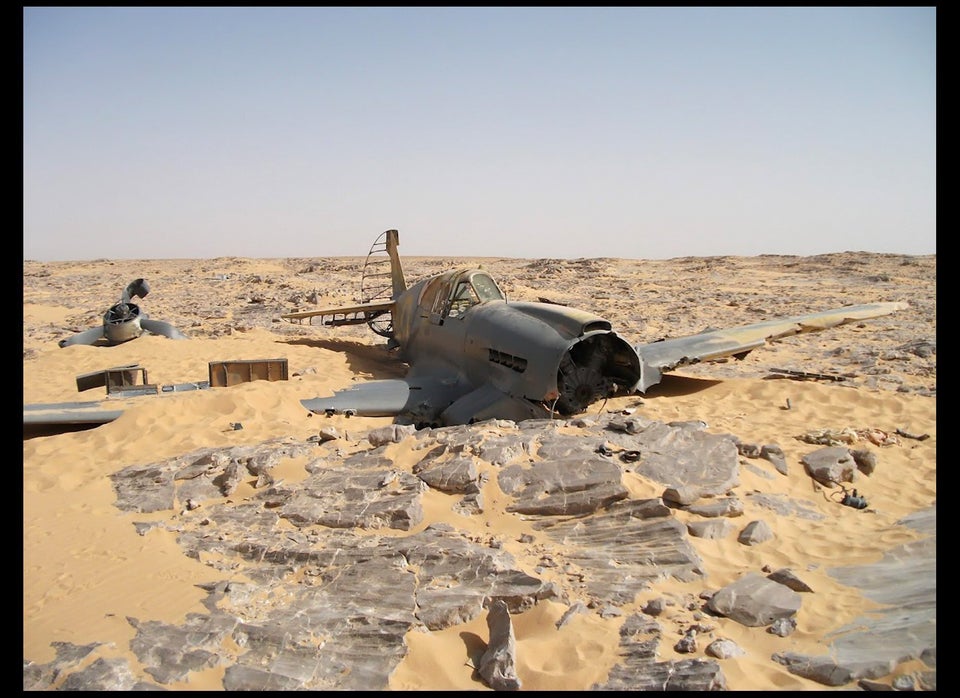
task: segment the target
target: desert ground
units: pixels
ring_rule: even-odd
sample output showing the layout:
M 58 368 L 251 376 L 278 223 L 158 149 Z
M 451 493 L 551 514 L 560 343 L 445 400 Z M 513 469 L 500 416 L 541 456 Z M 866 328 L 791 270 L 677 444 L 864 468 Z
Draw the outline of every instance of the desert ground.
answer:
M 732 690 L 821 690 L 825 687 L 769 660 L 774 651 L 823 652 L 832 632 L 877 603 L 825 573 L 832 565 L 878 562 L 890 548 L 914 541 L 918 534 L 897 522 L 937 503 L 936 257 L 846 251 L 815 256 L 687 257 L 666 260 L 403 257 L 408 282 L 459 265 L 483 266 L 512 300 L 547 300 L 597 312 L 633 344 L 863 303 L 900 300 L 910 307 L 891 315 L 775 341 L 743 357 L 679 368 L 645 394 L 618 398 L 592 406 L 596 412 L 630 411 L 661 422 L 703 420 L 710 432 L 735 434 L 745 442 L 781 445 L 791 473 L 771 484 L 745 469 L 740 489 L 766 488 L 803 499 L 827 518 L 824 524 L 783 516 L 775 523 L 776 543 L 745 549 L 734 540 L 691 539 L 704 564 L 707 583 L 699 587 L 667 578 L 638 593 L 635 609 L 656 596 L 683 596 L 726 585 L 746 569 L 791 567 L 817 591 L 805 596 L 796 631 L 787 638 L 722 623 L 717 631 L 746 650 L 744 656 L 721 660 L 727 687 Z M 289 380 L 255 381 L 231 387 L 138 397 L 119 419 L 95 428 L 23 439 L 23 659 L 25 668 L 53 662 L 59 643 L 98 646 L 88 658 L 124 658 L 136 679 L 153 682 L 130 647 L 135 632 L 127 617 L 175 623 L 204 610 L 202 586 L 216 577 L 204 560 L 184 555 L 172 530 L 161 527 L 144 537 L 135 528 L 145 517 L 117 509 L 109 475 L 126 467 L 177 457 L 194 449 L 259 443 L 279 437 L 307 440 L 326 427 L 338 429 L 343 449 L 362 450 L 366 431 L 391 424 L 391 418 L 311 415 L 299 402 L 347 387 L 357 380 L 403 377 L 406 368 L 387 349 L 385 340 L 364 326 L 333 328 L 282 321 L 281 313 L 357 303 L 364 257 L 279 259 L 218 258 L 23 262 L 23 403 L 30 404 L 104 399 L 105 388 L 78 392 L 77 376 L 134 363 L 147 369 L 150 384 L 173 385 L 207 380 L 210 361 L 287 359 Z M 617 619 L 593 615 L 577 623 L 574 634 L 555 632 L 564 606 L 549 601 L 513 618 L 519 676 L 524 690 L 587 689 L 605 680 L 616 655 Z M 405 656 L 389 679 L 391 690 L 485 690 L 456 636 L 469 631 L 486 640 L 487 628 L 482 615 L 454 629 L 408 633 Z M 844 431 L 881 436 L 856 445 L 877 454 L 877 469 L 855 484 L 870 503 L 865 512 L 842 506 L 805 474 L 799 460 L 813 447 L 797 437 L 815 431 Z M 188 341 L 148 334 L 116 346 L 59 346 L 59 341 L 98 324 L 131 280 L 143 277 L 151 292 L 137 302 L 145 314 L 181 329 Z M 432 499 L 423 525 L 438 520 L 503 538 L 521 564 L 534 565 L 517 539 L 518 517 L 492 507 L 476 517 L 457 516 Z M 172 690 L 222 690 L 223 667 L 211 667 L 163 687 Z M 934 669 L 914 657 L 877 681 L 882 683 Z M 637 479 L 629 485 L 638 496 L 657 496 L 657 487 Z M 303 475 L 303 461 L 278 465 L 292 482 Z M 232 496 L 236 501 L 255 496 L 255 484 L 243 483 Z M 672 639 L 661 644 L 661 658 L 677 658 Z

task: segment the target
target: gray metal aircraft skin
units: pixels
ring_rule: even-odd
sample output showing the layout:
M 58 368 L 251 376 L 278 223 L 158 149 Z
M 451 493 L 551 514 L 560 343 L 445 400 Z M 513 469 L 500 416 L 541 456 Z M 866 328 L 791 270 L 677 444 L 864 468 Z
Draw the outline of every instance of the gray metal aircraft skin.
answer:
M 421 425 L 458 425 L 494 418 L 515 420 L 571 416 L 606 398 L 642 393 L 660 381 L 664 373 L 680 366 L 732 356 L 740 357 L 773 339 L 885 315 L 908 307 L 907 303 L 872 303 L 768 321 L 646 344 L 631 345 L 614 331 L 609 321 L 590 312 L 552 303 L 508 301 L 494 279 L 481 268 L 456 268 L 406 286 L 397 249 L 398 231 L 389 229 L 372 246 L 365 270 L 375 252 L 386 251 L 390 267 L 390 298 L 372 296 L 355 306 L 293 312 L 281 316 L 289 321 L 320 318 L 323 325 L 333 326 L 368 323 L 410 367 L 405 378 L 369 381 L 327 396 L 301 401 L 313 413 L 393 416 L 399 421 Z
M 132 299 L 136 297 L 143 298 L 149 293 L 149 286 L 145 279 L 139 278 L 129 283 L 122 293 L 120 301 L 112 306 L 103 314 L 102 325 L 76 334 L 59 342 L 60 348 L 77 344 L 101 346 L 113 346 L 138 338 L 145 332 L 175 339 L 187 339 L 186 335 L 168 323 L 150 319 Z

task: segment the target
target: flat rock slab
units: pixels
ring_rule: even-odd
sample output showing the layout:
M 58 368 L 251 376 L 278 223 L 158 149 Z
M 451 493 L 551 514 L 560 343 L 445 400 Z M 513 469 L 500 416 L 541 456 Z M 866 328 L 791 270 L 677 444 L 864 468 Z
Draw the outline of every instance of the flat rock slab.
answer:
M 898 663 L 919 658 L 931 667 L 936 664 L 936 509 L 932 507 L 907 517 L 900 523 L 916 530 L 921 536 L 918 540 L 898 546 L 885 554 L 882 560 L 874 564 L 829 569 L 828 573 L 843 584 L 861 589 L 866 596 L 886 607 L 857 618 L 832 633 L 831 652 L 829 656 L 810 656 L 788 653 L 774 657 L 795 673 L 828 685 L 841 685 L 856 679 L 870 679 L 888 675 Z
M 621 655 L 600 690 L 716 690 L 726 686 L 719 664 L 712 660 L 656 661 L 661 629 L 652 617 L 621 610 L 658 579 L 697 580 L 703 577 L 702 563 L 691 543 L 687 527 L 660 498 L 631 499 L 621 476 L 642 471 L 661 485 L 723 501 L 738 481 L 738 450 L 733 437 L 708 434 L 697 423 L 666 425 L 643 420 L 600 419 L 525 423 L 495 421 L 412 433 L 415 462 L 401 467 L 387 455 L 394 440 L 343 457 L 337 447 L 277 439 L 254 446 L 198 450 L 174 459 L 126 468 L 111 475 L 119 511 L 153 513 L 151 520 L 134 523 L 139 535 L 173 534 L 185 555 L 203 562 L 216 576 L 203 586 L 207 613 L 193 614 L 177 625 L 146 618 L 126 618 L 136 633 L 129 647 L 140 663 L 138 669 L 96 645 L 58 645 L 56 660 L 43 666 L 24 661 L 24 689 L 161 690 L 198 672 L 222 671 L 224 690 L 383 690 L 407 652 L 405 637 L 412 630 L 442 630 L 473 620 L 492 606 L 515 615 L 549 599 L 600 614 L 627 615 L 621 630 Z M 454 503 L 496 484 L 506 498 L 501 515 L 515 517 L 550 540 L 536 570 L 515 560 L 502 541 L 445 523 L 423 524 L 423 497 L 433 489 L 451 497 L 451 511 L 468 518 L 477 511 Z M 935 612 L 935 598 L 921 582 L 897 583 L 896 567 L 913 551 L 932 566 L 923 576 L 935 576 L 935 551 L 925 545 L 872 570 L 835 570 L 853 585 L 872 578 L 879 601 L 907 604 L 928 603 Z M 882 643 L 850 643 L 850 632 L 836 639 L 841 656 L 885 662 Z M 274 481 L 274 470 L 285 458 L 305 458 L 307 475 L 294 485 Z M 893 613 L 870 627 L 900 642 L 913 620 Z M 803 511 L 789 500 L 775 499 L 769 508 L 787 516 Z M 906 650 L 936 655 L 932 633 Z M 254 495 L 230 497 L 241 482 L 254 483 Z M 640 452 L 640 459 L 617 458 L 623 452 Z M 541 578 L 546 567 L 565 573 Z M 921 623 L 921 635 L 936 627 Z M 795 595 L 788 587 L 762 579 Z M 793 657 L 798 666 L 811 660 Z

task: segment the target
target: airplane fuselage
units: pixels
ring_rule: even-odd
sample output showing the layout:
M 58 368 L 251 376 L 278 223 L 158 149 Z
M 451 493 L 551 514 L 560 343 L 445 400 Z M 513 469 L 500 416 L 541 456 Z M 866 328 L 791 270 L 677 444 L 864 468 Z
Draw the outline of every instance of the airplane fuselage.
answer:
M 397 298 L 393 313 L 393 337 L 401 358 L 411 366 L 410 377 L 443 375 L 458 382 L 464 402 L 458 406 L 459 398 L 446 408 L 443 422 L 454 423 L 468 413 L 472 419 L 482 418 L 487 412 L 503 414 L 504 402 L 517 402 L 515 409 L 532 417 L 538 413 L 576 414 L 596 400 L 630 390 L 640 381 L 640 363 L 635 351 L 612 331 L 609 321 L 588 312 L 550 303 L 508 302 L 492 278 L 482 270 L 464 268 L 428 278 L 409 288 Z M 471 394 L 482 387 L 486 392 L 483 396 Z
M 494 418 L 515 420 L 572 415 L 586 411 L 593 403 L 615 396 L 641 394 L 661 380 L 663 373 L 682 366 L 729 357 L 741 358 L 759 346 L 779 338 L 883 315 L 908 307 L 906 303 L 890 302 L 858 305 L 632 345 L 616 334 L 608 320 L 589 312 L 549 302 L 511 302 L 484 269 L 463 267 L 429 277 L 407 287 L 397 250 L 399 239 L 397 230 L 387 230 L 372 245 L 361 282 L 361 302 L 347 307 L 299 310 L 282 316 L 296 322 L 316 318 L 329 327 L 367 323 L 410 366 L 405 378 L 367 381 L 336 392 L 333 396 L 301 401 L 311 412 L 391 416 L 423 425 L 456 425 Z M 390 265 L 390 285 L 382 284 L 382 260 L 376 257 L 385 251 Z

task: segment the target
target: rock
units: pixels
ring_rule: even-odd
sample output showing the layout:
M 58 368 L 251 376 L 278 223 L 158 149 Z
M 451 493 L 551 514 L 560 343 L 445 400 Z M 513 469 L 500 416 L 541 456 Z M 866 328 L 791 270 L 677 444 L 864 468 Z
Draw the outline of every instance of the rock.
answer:
M 669 487 L 664 490 L 661 497 L 666 503 L 684 506 L 689 505 L 697 501 L 701 496 L 701 490 L 695 485 L 686 485 L 688 486 Z
M 416 427 L 413 425 L 404 425 L 394 424 L 388 426 L 370 430 L 367 434 L 367 439 L 372 446 L 376 447 L 390 443 L 397 443 L 410 436 L 416 433 Z
M 724 659 L 744 656 L 746 652 L 731 640 L 722 638 L 713 641 L 705 648 L 705 652 L 708 656 L 715 657 L 719 659 Z
M 557 630 L 565 625 L 566 625 L 573 616 L 578 614 L 587 612 L 587 608 L 583 602 L 578 601 L 567 609 L 556 624 Z
M 866 449 L 851 450 L 851 454 L 859 471 L 867 475 L 871 475 L 876 469 L 878 459 L 875 453 Z
M 129 648 L 140 663 L 137 676 L 125 660 L 112 658 L 97 646 L 60 648 L 57 659 L 46 666 L 24 662 L 24 686 L 34 690 L 60 686 L 155 691 L 216 667 L 225 690 L 383 690 L 407 651 L 403 640 L 412 628 L 443 629 L 471 621 L 500 600 L 510 613 L 520 613 L 547 599 L 570 605 L 560 623 L 589 607 L 604 618 L 618 617 L 648 586 L 665 577 L 688 583 L 703 580 L 702 562 L 691 544 L 691 535 L 732 530 L 730 516 L 743 514 L 742 500 L 710 491 L 684 511 L 714 515 L 707 520 L 682 523 L 662 498 L 634 499 L 621 495 L 622 463 L 595 453 L 596 444 L 608 441 L 618 449 L 644 449 L 644 459 L 676 455 L 677 467 L 662 491 L 689 492 L 701 486 L 701 476 L 717 490 L 736 480 L 736 450 L 730 438 L 707 434 L 698 425 L 672 427 L 648 421 L 633 434 L 605 429 L 602 417 L 571 435 L 562 420 L 538 427 L 498 422 L 415 432 L 413 450 L 420 461 L 402 468 L 385 454 L 384 444 L 344 455 L 350 448 L 320 450 L 315 442 L 277 439 L 254 446 L 208 448 L 165 461 L 126 467 L 112 475 L 118 510 L 170 513 L 131 524 L 140 535 L 174 534 L 185 556 L 204 562 L 212 571 L 202 614 L 192 614 L 178 624 L 127 618 L 135 633 Z M 619 657 L 599 690 L 717 690 L 726 684 L 715 660 L 657 661 L 661 616 L 676 601 L 661 596 L 622 620 Z M 700 608 L 744 624 L 786 629 L 799 606 L 799 581 L 787 570 L 768 571 L 770 578 L 744 579 L 716 592 L 692 593 L 679 604 L 697 620 L 687 644 L 710 631 Z M 861 619 L 833 643 L 839 653 L 830 678 L 889 672 L 891 646 L 935 666 L 935 624 L 917 626 L 911 623 Z M 431 490 L 460 497 L 450 507 L 459 517 L 472 515 L 488 475 L 497 478 L 504 496 L 496 503 L 531 528 L 516 539 L 545 550 L 533 575 L 515 561 L 502 540 L 437 523 L 422 528 L 423 497 Z M 936 571 L 900 560 L 868 571 L 868 589 L 893 610 L 925 600 L 935 610 L 935 595 L 923 596 Z M 282 458 L 307 457 L 305 477 L 294 485 L 269 484 L 236 501 L 221 494 L 253 476 L 268 482 Z M 750 502 L 786 515 L 813 518 L 803 500 L 751 491 Z M 797 656 L 786 658 L 796 670 L 819 672 L 824 662 Z M 860 568 L 829 571 L 861 585 Z M 935 561 L 931 546 L 914 543 L 915 551 Z M 916 681 L 935 686 L 935 672 L 924 672 Z M 203 506 L 192 511 L 178 504 L 190 499 Z M 925 571 L 903 581 L 903 569 Z M 535 575 L 551 569 L 550 583 Z M 729 652 L 720 644 L 706 654 Z M 936 527 L 921 516 L 926 531 Z
M 658 599 L 649 600 L 643 607 L 641 611 L 645 614 L 656 617 L 662 614 L 665 609 L 665 605 L 663 599 Z
M 695 629 L 689 629 L 679 641 L 674 646 L 675 651 L 682 654 L 687 654 L 696 652 L 697 648 L 697 644 L 696 640 L 697 632 Z
M 772 463 L 777 471 L 784 475 L 788 475 L 788 468 L 783 450 L 779 445 L 773 444 L 761 446 L 760 457 L 765 459 Z
M 744 507 L 742 501 L 735 497 L 726 497 L 712 500 L 701 504 L 695 504 L 684 507 L 684 510 L 690 513 L 705 517 L 738 517 L 742 515 L 744 511 Z
M 519 690 L 522 684 L 516 674 L 516 644 L 507 604 L 501 600 L 491 602 L 487 616 L 487 622 L 489 633 L 489 640 L 487 648 L 481 658 L 478 669 L 480 675 L 493 690 Z
M 722 539 L 727 537 L 734 531 L 734 524 L 727 519 L 715 519 L 706 521 L 695 521 L 687 524 L 687 529 L 690 535 L 698 538 L 713 539 Z
M 767 629 L 769 633 L 777 635 L 781 637 L 786 637 L 794 632 L 797 626 L 795 618 L 779 618 L 772 623 Z
M 813 592 L 812 588 L 795 575 L 789 568 L 781 568 L 767 575 L 767 579 L 783 584 L 795 591 L 800 592 Z
M 783 585 L 751 572 L 716 592 L 707 603 L 708 609 L 715 613 L 732 619 L 744 625 L 752 627 L 769 625 L 779 618 L 789 618 L 796 614 L 802 604 L 797 593 Z
M 836 483 L 853 482 L 857 469 L 856 464 L 848 449 L 844 447 L 828 446 L 805 455 L 801 460 L 806 469 L 807 474 L 823 485 L 832 486 Z
M 765 521 L 759 520 L 748 523 L 742 530 L 738 536 L 738 542 L 745 545 L 756 545 L 771 540 L 774 536 L 773 531 Z

